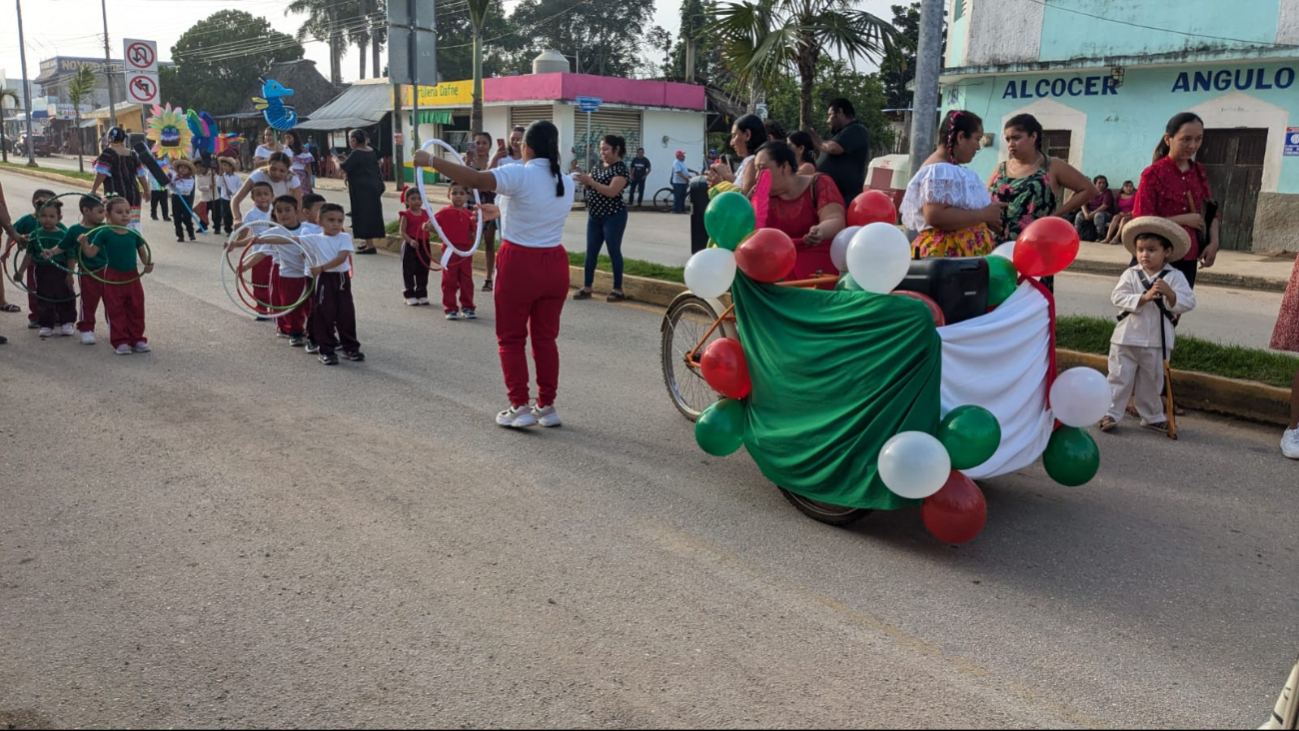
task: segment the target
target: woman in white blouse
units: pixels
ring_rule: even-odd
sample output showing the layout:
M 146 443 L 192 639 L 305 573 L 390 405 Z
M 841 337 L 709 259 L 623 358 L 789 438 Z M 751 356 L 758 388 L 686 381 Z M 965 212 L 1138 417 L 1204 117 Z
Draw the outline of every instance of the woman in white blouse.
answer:
M 270 155 L 267 165 L 251 173 L 235 195 L 231 203 L 234 227 L 239 227 L 243 224 L 242 202 L 249 195 L 254 184 L 262 182 L 271 184 L 274 197 L 291 194 L 301 202 L 302 192 L 300 180 L 291 171 L 291 158 L 284 152 L 275 152 Z
M 562 424 L 554 407 L 559 375 L 559 354 L 556 341 L 560 328 L 560 317 L 569 289 L 569 261 L 562 243 L 564 225 L 573 204 L 573 181 L 562 173 L 558 128 L 549 121 L 533 121 L 523 136 L 522 163 L 481 171 L 422 150 L 414 154 L 414 166 L 430 168 L 467 187 L 497 193 L 503 241 L 497 256 L 494 295 L 496 330 L 501 361 L 511 406 L 495 417 L 498 425 L 517 429 L 537 425 L 552 427 Z M 530 407 L 530 389 L 526 347 L 530 337 L 535 364 L 538 393 L 535 407 Z
M 940 143 L 936 151 L 925 161 L 908 186 L 900 211 L 903 225 L 919 234 L 912 244 L 914 258 L 986 256 L 999 244 L 994 232 L 1001 229 L 1002 213 L 1007 204 L 994 201 L 978 174 L 962 166 L 970 162 L 978 152 L 983 134 L 982 120 L 972 112 L 955 110 L 947 115 L 940 129 Z

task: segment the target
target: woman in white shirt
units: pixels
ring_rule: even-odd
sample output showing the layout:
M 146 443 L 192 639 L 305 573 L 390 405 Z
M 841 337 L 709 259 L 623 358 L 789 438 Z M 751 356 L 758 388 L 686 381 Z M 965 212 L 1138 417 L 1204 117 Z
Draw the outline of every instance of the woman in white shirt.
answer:
M 750 114 L 738 118 L 733 125 L 730 141 L 731 146 L 743 159 L 733 174 L 725 163 L 714 164 L 705 173 L 710 187 L 724 181 L 735 183 L 746 196 L 750 195 L 757 182 L 757 168 L 753 163 L 758 149 L 769 140 L 763 120 L 756 115 Z
M 254 155 L 253 168 L 261 167 L 267 164 L 272 154 L 283 150 L 282 146 L 275 141 L 275 134 L 272 128 L 268 127 L 263 130 L 262 143 L 256 150 Z
M 908 186 L 900 211 L 903 226 L 919 234 L 912 244 L 914 258 L 986 256 L 999 244 L 993 232 L 1001 229 L 1002 213 L 1007 204 L 994 201 L 977 173 L 962 166 L 970 162 L 978 152 L 983 134 L 982 120 L 971 111 L 953 110 L 946 117 L 940 129 L 940 143 L 937 149 L 923 164 Z
M 556 341 L 560 328 L 560 317 L 569 289 L 569 260 L 562 244 L 563 228 L 573 202 L 573 181 L 562 173 L 558 129 L 549 121 L 535 121 L 527 128 L 523 141 L 523 163 L 482 171 L 419 150 L 413 158 L 414 166 L 432 168 L 458 184 L 496 193 L 502 221 L 503 241 L 496 260 L 496 284 L 494 292 L 497 336 L 502 367 L 511 405 L 495 417 L 499 425 L 516 429 L 539 424 L 550 428 L 561 423 L 554 406 L 559 376 L 559 355 Z M 538 396 L 535 407 L 529 408 L 530 392 L 526 349 L 529 332 L 537 373 Z
M 291 171 L 291 160 L 287 154 L 282 152 L 275 152 L 270 155 L 267 166 L 254 171 L 244 182 L 232 200 L 231 206 L 235 228 L 243 224 L 241 204 L 250 193 L 253 185 L 260 182 L 268 182 L 272 187 L 274 197 L 278 198 L 283 195 L 294 195 L 301 203 L 302 193 L 300 180 Z

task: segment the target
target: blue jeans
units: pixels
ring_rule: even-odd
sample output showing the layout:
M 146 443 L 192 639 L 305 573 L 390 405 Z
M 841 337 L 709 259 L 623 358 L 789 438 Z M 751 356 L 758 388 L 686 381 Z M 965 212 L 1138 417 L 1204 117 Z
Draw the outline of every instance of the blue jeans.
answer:
M 687 190 L 687 184 L 683 183 L 672 183 L 674 201 L 673 204 L 673 213 L 685 213 L 685 202 Z
M 603 245 L 607 245 L 613 272 L 613 289 L 621 292 L 623 275 L 623 259 L 621 251 L 621 245 L 628 219 L 628 210 L 624 210 L 606 217 L 589 216 L 587 228 L 587 246 L 584 275 L 584 286 L 588 288 L 592 287 L 597 263 Z

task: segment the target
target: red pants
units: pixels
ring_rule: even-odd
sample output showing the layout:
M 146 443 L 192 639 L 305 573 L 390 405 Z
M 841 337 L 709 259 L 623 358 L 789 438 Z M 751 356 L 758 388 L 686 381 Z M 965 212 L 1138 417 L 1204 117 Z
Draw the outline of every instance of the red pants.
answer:
M 474 284 L 472 276 L 472 258 L 453 254 L 443 269 L 441 283 L 443 298 L 444 312 L 457 312 L 457 291 L 459 295 L 459 309 L 475 307 L 473 298 Z M 444 244 L 443 251 L 447 249 Z
M 83 274 L 79 280 L 81 294 L 79 317 L 77 328 L 79 332 L 93 332 L 96 324 L 96 312 L 104 295 L 105 285 L 87 274 Z M 102 271 L 95 273 L 102 278 L 107 278 Z
M 110 341 L 114 348 L 124 345 L 132 345 L 148 342 L 144 335 L 145 329 L 145 301 L 143 288 L 139 280 L 128 284 L 103 284 L 103 301 L 106 319 L 110 329 Z M 122 282 L 139 276 L 137 271 L 119 271 L 106 267 L 100 277 L 111 282 Z
M 559 354 L 556 341 L 560 330 L 560 316 L 569 291 L 569 259 L 563 247 L 537 248 L 522 247 L 505 241 L 497 255 L 495 287 L 496 331 L 505 383 L 513 406 L 527 405 L 530 400 L 529 376 L 525 345 L 530 335 L 537 374 L 538 406 L 543 407 L 553 404 L 556 396 L 559 376 Z
M 311 279 L 302 277 L 293 278 L 280 276 L 278 268 L 274 275 L 272 285 L 272 304 L 279 308 L 285 308 L 300 300 Z M 276 322 L 278 331 L 292 336 L 303 336 L 307 313 L 307 306 L 305 302 L 299 304 L 288 314 L 278 318 Z M 276 310 L 277 313 L 285 310 Z
M 272 270 L 274 266 L 274 261 L 268 254 L 262 260 L 253 266 L 251 273 L 252 289 L 255 299 L 261 302 L 273 303 L 270 286 L 272 282 Z M 255 310 L 261 314 L 269 314 L 270 310 L 259 304 L 255 304 Z

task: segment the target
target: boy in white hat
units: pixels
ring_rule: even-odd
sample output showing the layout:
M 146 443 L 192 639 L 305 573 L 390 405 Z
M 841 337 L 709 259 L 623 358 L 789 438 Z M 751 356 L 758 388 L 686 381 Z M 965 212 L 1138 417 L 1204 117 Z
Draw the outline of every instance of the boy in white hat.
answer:
M 1109 411 L 1099 424 L 1100 431 L 1111 432 L 1122 419 L 1129 397 L 1133 399 L 1144 427 L 1167 433 L 1169 428 L 1161 393 L 1164 382 L 1163 364 L 1174 345 L 1174 318 L 1195 308 L 1195 296 L 1184 275 L 1168 263 L 1185 257 L 1191 246 L 1186 230 L 1168 219 L 1148 216 L 1132 219 L 1123 230 L 1122 238 L 1125 246 L 1137 259 L 1137 264 L 1124 272 L 1112 294 L 1112 301 L 1121 311 L 1111 342 L 1108 379 L 1111 386 L 1112 398 Z

